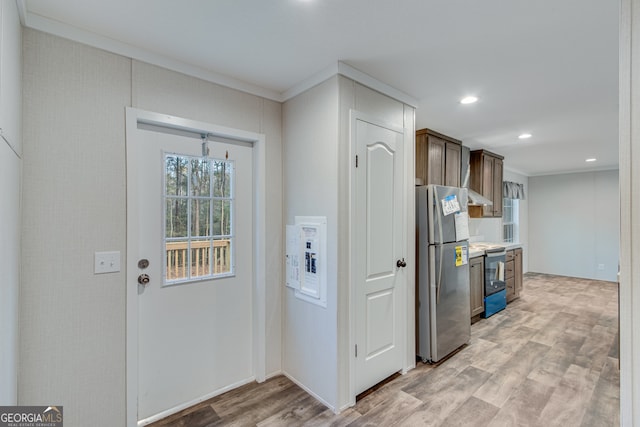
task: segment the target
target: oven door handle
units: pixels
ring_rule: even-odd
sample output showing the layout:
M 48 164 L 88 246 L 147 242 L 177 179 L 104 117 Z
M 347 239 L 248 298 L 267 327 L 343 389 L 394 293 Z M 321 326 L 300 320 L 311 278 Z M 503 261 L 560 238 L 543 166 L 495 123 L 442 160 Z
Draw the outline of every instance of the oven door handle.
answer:
M 485 250 L 485 256 L 489 258 L 490 257 L 495 257 L 506 256 L 506 249 L 503 249 L 499 250 Z

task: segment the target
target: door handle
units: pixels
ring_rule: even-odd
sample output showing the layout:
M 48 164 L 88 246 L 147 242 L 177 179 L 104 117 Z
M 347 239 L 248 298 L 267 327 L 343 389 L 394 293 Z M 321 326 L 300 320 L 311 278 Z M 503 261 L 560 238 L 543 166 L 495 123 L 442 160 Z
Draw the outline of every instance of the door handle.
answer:
M 138 277 L 138 283 L 141 285 L 145 286 L 150 282 L 150 278 L 149 275 L 145 274 L 140 274 Z
M 403 257 L 402 260 L 397 260 L 396 266 L 399 268 L 403 268 L 407 265 Z

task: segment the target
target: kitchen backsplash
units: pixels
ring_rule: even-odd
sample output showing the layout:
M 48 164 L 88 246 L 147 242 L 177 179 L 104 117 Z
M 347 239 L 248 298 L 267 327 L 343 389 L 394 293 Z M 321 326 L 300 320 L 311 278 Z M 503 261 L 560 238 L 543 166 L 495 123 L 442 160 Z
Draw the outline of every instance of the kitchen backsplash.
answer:
M 502 242 L 503 240 L 502 218 L 469 218 L 469 232 L 471 241 L 477 241 L 481 240 L 487 242 Z M 481 237 L 480 239 L 474 239 L 474 237 Z

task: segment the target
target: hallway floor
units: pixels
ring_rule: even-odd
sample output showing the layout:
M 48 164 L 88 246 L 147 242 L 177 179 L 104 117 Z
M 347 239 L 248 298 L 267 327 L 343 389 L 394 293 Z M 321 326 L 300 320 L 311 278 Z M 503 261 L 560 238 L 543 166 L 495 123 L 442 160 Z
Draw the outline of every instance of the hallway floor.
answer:
M 335 415 L 285 377 L 279 376 L 260 384 L 252 383 L 221 395 L 153 424 L 152 427 L 171 426 L 207 427 L 214 426 L 411 426 L 619 426 L 618 292 L 616 283 L 530 273 L 524 277 L 524 290 L 521 298 L 509 304 L 506 310 L 472 325 L 471 342 L 458 353 L 436 367 L 418 362 L 416 368 L 386 384 L 360 400 L 355 406 Z

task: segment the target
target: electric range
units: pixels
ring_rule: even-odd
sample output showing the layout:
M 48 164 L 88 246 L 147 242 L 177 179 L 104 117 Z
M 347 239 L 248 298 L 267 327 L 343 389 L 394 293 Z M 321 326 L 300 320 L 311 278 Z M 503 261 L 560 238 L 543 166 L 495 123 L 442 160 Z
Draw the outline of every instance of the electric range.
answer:
M 479 251 L 484 253 L 484 292 L 485 310 L 482 317 L 487 318 L 500 311 L 506 308 L 506 285 L 505 276 L 506 246 L 498 243 L 475 242 L 469 245 L 470 251 Z

